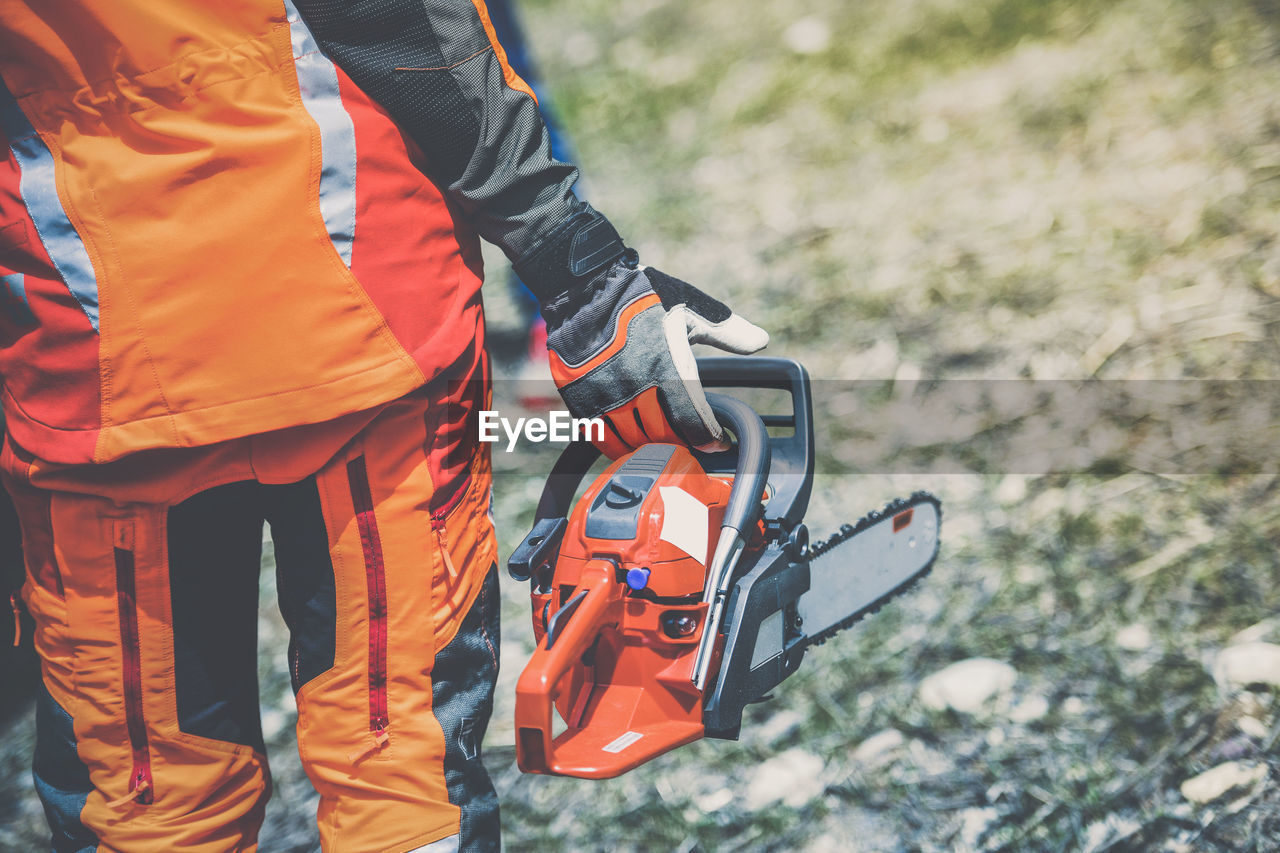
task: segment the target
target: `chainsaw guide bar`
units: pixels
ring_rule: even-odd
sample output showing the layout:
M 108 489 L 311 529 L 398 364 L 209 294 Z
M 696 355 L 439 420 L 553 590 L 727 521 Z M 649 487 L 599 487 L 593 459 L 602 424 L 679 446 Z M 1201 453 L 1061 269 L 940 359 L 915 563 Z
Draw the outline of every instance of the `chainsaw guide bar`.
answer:
M 905 511 L 923 505 L 933 506 L 937 517 L 931 551 L 926 563 L 879 597 L 840 620 L 814 633 L 807 633 L 806 647 L 817 646 L 866 617 L 877 612 L 888 602 L 912 590 L 919 581 L 931 572 L 940 548 L 941 503 L 936 497 L 926 491 L 917 491 L 908 498 L 892 500 L 882 510 L 870 512 L 854 524 L 846 524 L 825 540 L 810 546 L 806 553 L 812 576 L 814 563 L 832 552 L 861 533 L 887 520 L 901 518 Z

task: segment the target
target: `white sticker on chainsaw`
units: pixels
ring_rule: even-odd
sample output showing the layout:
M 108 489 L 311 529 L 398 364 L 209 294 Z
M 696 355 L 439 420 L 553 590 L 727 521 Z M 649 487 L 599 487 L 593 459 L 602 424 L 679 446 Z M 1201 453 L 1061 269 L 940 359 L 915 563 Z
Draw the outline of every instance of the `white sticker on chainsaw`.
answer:
M 642 738 L 643 734 L 638 732 L 628 731 L 611 742 L 602 748 L 604 752 L 615 753 L 619 753 Z
M 708 554 L 708 507 L 689 493 L 677 486 L 660 486 L 660 492 L 664 507 L 664 516 L 660 539 L 670 543 L 692 557 L 705 566 Z

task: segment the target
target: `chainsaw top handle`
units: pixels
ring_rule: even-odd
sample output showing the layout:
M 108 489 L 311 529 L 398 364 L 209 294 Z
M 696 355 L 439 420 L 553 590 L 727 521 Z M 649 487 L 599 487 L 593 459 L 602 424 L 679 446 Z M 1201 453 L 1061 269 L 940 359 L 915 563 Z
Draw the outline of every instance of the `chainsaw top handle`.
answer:
M 697 455 L 706 470 L 724 474 L 732 461 L 735 482 L 721 528 L 741 532 L 754 523 L 771 473 L 774 444 L 760 416 L 746 403 L 725 395 L 711 393 L 706 397 L 718 420 L 738 439 L 728 452 Z M 552 468 L 539 501 L 532 530 L 508 560 L 508 572 L 517 580 L 526 580 L 555 560 L 579 486 L 600 452 L 586 441 L 575 441 L 564 450 Z M 808 444 L 798 460 L 795 453 L 787 453 L 789 474 L 796 462 L 812 471 L 812 431 L 809 415 L 807 378 L 799 364 L 785 359 L 707 359 L 699 362 L 714 370 L 724 362 L 743 362 L 743 380 L 726 380 L 720 371 L 708 370 L 715 387 L 789 387 L 779 383 L 796 372 L 804 385 L 799 394 L 793 390 L 794 436 Z M 800 496 L 799 513 L 803 514 L 809 490 L 792 486 L 778 515 L 789 515 Z M 768 369 L 752 372 L 748 362 Z M 749 380 L 767 377 L 768 383 Z
M 750 406 L 735 398 L 719 394 L 707 394 L 707 399 L 718 420 L 736 435 L 737 458 L 735 466 L 733 486 L 721 528 L 732 528 L 739 532 L 749 528 L 759 512 L 761 497 L 764 493 L 771 462 L 771 451 L 767 430 L 762 420 Z
M 790 393 L 790 413 L 767 412 L 748 418 L 741 410 L 735 415 L 715 409 L 718 419 L 738 437 L 736 446 L 722 453 L 694 453 L 705 471 L 718 474 L 739 473 L 738 456 L 742 447 L 768 447 L 767 457 L 748 460 L 747 471 L 760 466 L 774 488 L 765 513 L 767 519 L 780 521 L 789 530 L 802 520 L 810 498 L 814 466 L 814 433 L 809 375 L 802 365 L 791 359 L 755 357 L 714 357 L 697 359 L 701 381 L 707 389 L 777 389 Z M 590 442 L 579 440 L 569 444 L 556 461 L 544 487 L 535 516 L 535 520 L 569 516 L 578 487 L 600 453 Z M 781 429 L 780 434 L 768 435 L 767 426 Z M 710 394 L 707 399 L 725 399 L 724 395 Z M 753 433 L 744 441 L 743 430 Z
M 721 454 L 699 454 L 705 457 L 734 455 L 734 488 L 725 516 L 724 525 L 740 529 L 751 522 L 750 517 L 764 489 L 770 466 L 771 452 L 767 430 L 759 416 L 746 404 L 734 398 L 719 394 L 708 394 L 707 399 L 718 420 L 733 433 L 737 440 L 733 448 Z M 567 517 L 573 509 L 573 500 L 582 480 L 601 453 L 591 443 L 579 439 L 566 447 L 554 465 L 542 493 L 535 516 L 535 521 Z
M 767 439 L 771 452 L 768 474 L 771 495 L 764 512 L 766 524 L 784 534 L 796 527 L 804 517 L 810 497 L 814 470 L 814 431 L 809 374 L 799 362 L 787 358 L 722 356 L 697 359 L 702 386 L 708 389 L 769 389 L 788 392 L 790 411 L 760 411 L 759 416 L 766 428 L 775 430 Z M 705 471 L 717 474 L 728 473 L 733 462 L 733 451 L 724 453 L 695 455 Z

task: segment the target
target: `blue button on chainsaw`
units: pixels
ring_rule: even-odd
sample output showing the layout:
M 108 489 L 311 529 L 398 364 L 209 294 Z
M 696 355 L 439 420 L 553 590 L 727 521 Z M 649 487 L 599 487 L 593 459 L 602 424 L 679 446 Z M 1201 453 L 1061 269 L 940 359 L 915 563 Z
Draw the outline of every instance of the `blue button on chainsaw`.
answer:
M 647 585 L 650 574 L 650 569 L 646 568 L 630 568 L 626 574 L 626 583 L 631 589 L 636 591 L 644 589 Z

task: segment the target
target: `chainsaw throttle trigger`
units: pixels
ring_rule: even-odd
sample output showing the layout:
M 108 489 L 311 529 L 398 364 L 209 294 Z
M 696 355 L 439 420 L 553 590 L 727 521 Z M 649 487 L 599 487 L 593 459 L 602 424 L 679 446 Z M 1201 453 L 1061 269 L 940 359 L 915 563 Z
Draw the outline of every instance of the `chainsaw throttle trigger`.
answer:
M 551 616 L 547 626 L 546 641 L 546 649 L 551 649 L 572 616 L 582 603 L 587 594 L 585 590 L 579 592 L 567 601 L 555 614 Z

